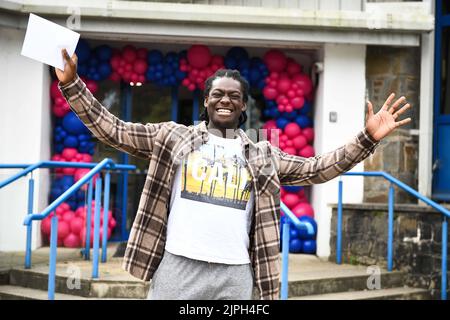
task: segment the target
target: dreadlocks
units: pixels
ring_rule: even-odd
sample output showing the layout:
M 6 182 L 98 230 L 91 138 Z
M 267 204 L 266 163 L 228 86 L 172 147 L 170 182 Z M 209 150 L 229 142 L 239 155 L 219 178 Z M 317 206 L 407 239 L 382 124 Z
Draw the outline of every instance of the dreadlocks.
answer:
M 224 69 L 220 69 L 215 72 L 215 74 L 211 76 L 206 80 L 205 84 L 204 97 L 208 97 L 212 87 L 213 81 L 219 78 L 225 77 L 234 79 L 240 83 L 243 97 L 243 102 L 247 103 L 248 99 L 249 89 L 249 85 L 246 79 L 241 76 L 240 72 L 236 70 Z M 247 115 L 245 111 L 243 111 L 240 116 L 239 121 L 238 128 L 247 121 Z M 206 107 L 200 116 L 200 120 L 205 121 L 208 125 L 209 121 L 209 117 L 206 109 Z

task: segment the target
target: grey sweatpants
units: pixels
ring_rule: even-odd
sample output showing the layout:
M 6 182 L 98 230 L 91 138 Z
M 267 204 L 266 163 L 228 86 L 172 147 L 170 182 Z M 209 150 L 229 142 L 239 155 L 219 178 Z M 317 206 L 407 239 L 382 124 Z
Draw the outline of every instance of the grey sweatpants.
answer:
M 252 296 L 254 280 L 251 264 L 237 265 L 230 265 L 203 261 L 191 259 L 183 256 L 175 255 L 165 250 L 163 258 L 152 279 L 148 296 L 149 300 L 251 300 Z

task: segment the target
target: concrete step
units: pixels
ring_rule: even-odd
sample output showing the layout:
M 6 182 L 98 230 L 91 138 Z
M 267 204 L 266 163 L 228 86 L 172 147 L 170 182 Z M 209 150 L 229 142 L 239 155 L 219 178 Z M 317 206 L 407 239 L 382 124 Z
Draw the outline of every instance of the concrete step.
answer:
M 324 294 L 313 295 L 298 297 L 292 297 L 288 300 L 423 300 L 432 299 L 429 291 L 425 289 L 404 287 L 397 287 L 399 288 L 394 288 L 375 290 L 367 290 L 347 292 L 343 292 Z
M 149 283 L 134 278 L 121 268 L 122 259 L 109 259 L 106 264 L 99 263 L 99 279 L 92 279 L 92 263 L 84 260 L 57 264 L 56 271 L 55 292 L 57 293 L 88 298 L 123 298 L 146 299 L 149 288 Z M 11 269 L 9 275 L 9 285 L 33 289 L 41 290 L 46 292 L 48 287 L 48 265 L 37 265 L 31 269 L 17 268 Z M 75 278 L 80 280 L 77 287 Z
M 30 288 L 21 287 L 9 285 L 0 285 L 0 300 L 48 300 L 48 295 L 47 291 Z M 59 293 L 55 293 L 55 300 L 118 300 L 124 300 L 124 298 L 113 299 L 111 298 L 90 298 L 73 295 Z M 128 300 L 139 300 L 137 299 L 125 299 Z
M 370 270 L 366 266 L 344 265 L 338 265 L 333 262 L 322 260 L 313 255 L 291 254 L 289 257 L 289 286 L 288 295 L 291 297 L 310 296 L 352 291 L 359 291 L 368 289 L 367 281 L 371 275 Z M 405 274 L 399 271 L 388 272 L 380 267 L 380 285 L 381 289 L 386 289 L 398 287 L 403 287 Z

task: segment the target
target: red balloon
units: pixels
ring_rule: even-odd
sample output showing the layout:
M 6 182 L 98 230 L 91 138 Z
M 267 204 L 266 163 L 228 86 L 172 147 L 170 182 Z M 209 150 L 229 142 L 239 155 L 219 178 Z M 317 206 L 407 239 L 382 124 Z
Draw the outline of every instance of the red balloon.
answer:
M 92 94 L 95 94 L 97 92 L 98 88 L 98 86 L 96 82 L 92 80 L 87 80 L 86 83 L 86 85 L 89 90 Z
M 147 57 L 148 50 L 145 48 L 139 48 L 136 52 L 137 58 L 142 59 L 144 59 L 144 61 Z
M 302 131 L 302 133 L 306 138 L 308 142 L 312 142 L 314 138 L 314 129 L 309 127 L 310 128 L 304 128 Z
M 292 193 L 286 193 L 284 197 L 283 196 L 283 201 L 286 205 L 288 208 L 292 210 L 299 202 L 300 198 L 299 195 Z
M 263 94 L 265 98 L 269 100 L 273 100 L 277 97 L 278 93 L 276 89 L 272 87 L 268 86 L 266 86 L 263 90 Z
M 128 45 L 123 48 L 122 55 L 123 59 L 128 62 L 132 62 L 136 59 L 137 55 L 135 47 L 130 45 Z
M 297 63 L 291 59 L 288 59 L 288 61 L 286 69 L 289 75 L 292 75 L 297 74 L 301 72 L 301 66 Z
M 314 148 L 312 146 L 308 145 L 299 150 L 298 155 L 306 158 L 313 157 L 315 155 Z
M 298 203 L 292 210 L 292 211 L 296 217 L 308 216 L 312 218 L 314 218 L 314 211 L 312 207 L 309 203 Z
M 187 61 L 188 59 L 190 65 L 194 66 L 196 68 L 204 68 L 210 64 L 211 60 L 211 54 L 210 50 L 207 46 L 203 45 L 192 45 L 187 52 Z
M 44 219 L 43 219 L 41 223 L 41 232 L 45 235 L 49 236 L 51 232 L 51 219 L 52 218 L 48 217 Z
M 312 90 L 312 84 L 311 80 L 307 75 L 303 74 L 298 74 L 293 77 L 293 80 L 298 84 L 299 88 L 303 90 L 305 95 L 308 95 Z
M 278 50 L 272 49 L 268 51 L 265 54 L 263 59 L 267 66 L 270 72 L 280 72 L 284 70 L 286 66 L 287 62 L 286 56 L 285 56 L 283 52 L 282 52 Z
M 288 138 L 292 139 L 296 137 L 301 134 L 301 129 L 299 125 L 298 127 L 298 124 L 294 122 L 287 124 L 285 128 L 284 129 L 285 134 L 289 137 Z
M 298 96 L 294 98 L 291 101 L 292 106 L 296 109 L 301 109 L 299 108 L 303 107 L 305 101 L 303 97 L 302 96 Z
M 65 220 L 62 220 L 58 221 L 58 229 L 57 233 L 58 235 L 58 239 L 64 239 L 70 232 L 70 228 L 68 222 L 64 221 Z
M 70 224 L 70 228 L 72 233 L 76 234 L 80 235 L 79 234 L 82 230 L 84 226 L 84 222 L 82 218 L 78 217 L 75 217 L 71 220 Z
M 120 55 L 113 55 L 110 60 L 111 67 L 114 69 L 118 69 L 120 65 L 121 58 Z
M 51 85 L 50 91 L 51 97 L 51 98 L 56 99 L 57 97 L 61 97 L 61 93 L 58 87 L 58 80 L 54 80 Z
M 74 248 L 76 248 L 81 246 L 81 242 L 80 238 L 77 234 L 71 233 L 65 237 L 63 242 L 65 247 Z
M 65 158 L 66 161 L 72 161 L 75 157 L 78 152 L 77 149 L 73 148 L 64 148 L 62 152 L 62 157 Z
M 139 59 L 134 62 L 133 70 L 137 73 L 140 74 L 144 74 L 147 70 L 147 62 L 143 59 Z
M 53 114 L 57 117 L 60 118 L 64 117 L 64 116 L 69 112 L 63 109 L 63 108 L 56 105 L 54 105 L 52 109 Z
M 293 147 L 285 147 L 283 151 L 287 153 L 292 155 L 296 155 L 297 153 L 296 149 Z
M 79 236 L 83 247 L 86 243 L 86 236 L 87 234 L 86 227 L 83 227 L 82 231 L 81 231 Z M 90 233 L 90 246 L 92 249 L 93 245 L 93 228 L 91 228 Z
M 289 91 L 291 85 L 291 81 L 287 78 L 283 78 L 283 79 L 278 80 L 277 88 L 279 92 L 283 93 L 287 93 L 285 92 Z
M 308 144 L 306 137 L 302 134 L 300 134 L 292 139 L 293 145 L 298 151 Z
M 62 215 L 62 220 L 70 224 L 71 220 L 75 217 L 75 213 L 73 211 L 69 210 L 70 211 L 65 211 Z

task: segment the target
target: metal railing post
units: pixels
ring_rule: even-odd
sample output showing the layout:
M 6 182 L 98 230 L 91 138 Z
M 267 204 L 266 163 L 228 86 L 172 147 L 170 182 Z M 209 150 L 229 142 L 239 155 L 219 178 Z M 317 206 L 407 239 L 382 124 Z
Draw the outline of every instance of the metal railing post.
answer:
M 99 176 L 96 181 L 95 192 L 95 205 L 94 222 L 93 257 L 93 265 L 92 278 L 98 278 L 98 273 L 99 253 L 99 246 L 100 224 L 100 213 L 101 199 L 102 185 L 102 181 Z
M 393 267 L 393 235 L 394 213 L 394 204 L 395 190 L 393 184 L 391 183 L 389 188 L 388 205 L 388 227 L 387 260 L 387 269 L 390 273 L 391 272 Z
M 91 214 L 92 208 L 93 188 L 93 179 L 92 177 L 89 181 L 88 188 L 88 193 L 86 211 L 86 231 L 85 252 L 85 260 L 89 260 L 90 258 L 90 249 L 91 245 L 90 241 L 91 233 Z
M 25 265 L 25 269 L 30 269 L 31 267 L 31 259 L 32 251 L 31 253 L 32 231 L 32 223 L 30 223 L 27 227 L 26 246 Z M 31 172 L 31 176 L 29 180 L 28 189 L 28 207 L 27 214 L 29 215 L 33 213 L 34 188 L 34 180 Z
M 50 254 L 48 284 L 48 300 L 54 300 L 55 296 L 55 290 L 56 268 L 57 245 L 58 222 L 58 218 L 55 212 L 54 215 L 51 219 L 51 224 L 50 247 Z
M 108 218 L 110 190 L 110 173 L 108 170 L 105 175 L 104 195 L 103 212 L 103 226 L 102 249 L 102 253 L 101 262 L 104 263 L 107 261 L 107 243 L 108 237 L 107 239 L 108 231 Z
M 340 179 L 338 183 L 338 211 L 337 218 L 336 239 L 336 262 L 337 264 L 341 264 L 342 260 L 342 213 L 343 209 L 342 208 L 343 186 L 343 182 L 341 178 Z
M 281 291 L 281 300 L 288 300 L 288 275 L 289 249 L 290 227 L 289 219 L 286 216 L 282 227 L 283 232 L 282 237 L 282 268 Z
M 447 300 L 447 252 L 448 230 L 448 226 L 447 217 L 445 216 L 443 217 L 442 228 L 442 252 L 441 273 L 441 299 L 443 300 Z

